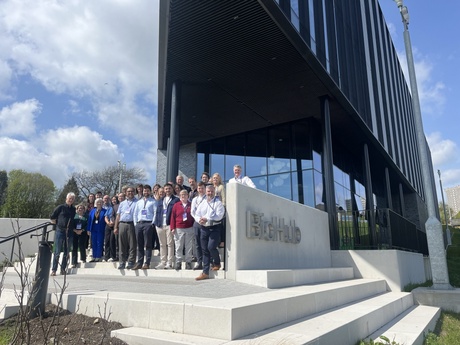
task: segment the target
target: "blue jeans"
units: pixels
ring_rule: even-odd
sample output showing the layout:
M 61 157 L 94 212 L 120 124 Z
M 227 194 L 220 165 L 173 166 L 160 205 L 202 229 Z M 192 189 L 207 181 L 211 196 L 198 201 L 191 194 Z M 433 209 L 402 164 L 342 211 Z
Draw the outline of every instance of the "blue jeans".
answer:
M 201 237 L 200 235 L 203 257 L 203 273 L 209 275 L 210 266 L 211 258 L 212 258 L 214 265 L 220 265 L 220 258 L 219 253 L 217 247 L 219 246 L 221 239 L 221 229 L 222 225 L 221 224 L 210 227 L 201 227 L 200 231 Z
M 52 271 L 57 272 L 59 257 L 62 250 L 63 252 L 63 256 L 61 264 L 61 271 L 65 270 L 67 266 L 69 244 L 72 243 L 73 238 L 72 237 L 72 231 L 68 231 L 67 238 L 66 237 L 66 230 L 61 229 L 57 227 L 55 232 L 54 247 L 54 254 L 52 267 Z

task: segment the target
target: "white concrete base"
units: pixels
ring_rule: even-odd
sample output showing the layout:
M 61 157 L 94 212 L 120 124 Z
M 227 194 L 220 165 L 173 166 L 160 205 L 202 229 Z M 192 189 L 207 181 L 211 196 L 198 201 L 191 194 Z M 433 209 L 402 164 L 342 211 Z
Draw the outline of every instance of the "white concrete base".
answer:
M 353 267 L 355 278 L 363 278 L 386 279 L 390 291 L 403 291 L 404 287 L 409 284 L 414 284 L 423 283 L 427 280 L 425 272 L 425 267 L 424 258 L 422 254 L 393 250 L 342 250 L 338 251 L 331 251 L 332 263 L 332 267 Z
M 460 313 L 460 289 L 442 290 L 435 290 L 429 287 L 420 287 L 413 290 L 414 299 L 415 303 L 422 305 L 438 307 L 443 310 L 452 312 L 456 313 Z
M 93 317 L 104 317 L 102 312 L 104 308 L 111 311 L 110 320 L 117 321 L 124 325 L 226 340 L 237 339 L 262 330 L 316 314 L 336 307 L 381 294 L 386 292 L 386 283 L 382 280 L 373 280 L 361 279 L 307 286 L 301 286 L 248 295 L 225 298 L 198 298 L 145 294 L 87 292 L 83 293 L 71 292 L 64 294 L 62 307 L 72 312 L 77 311 Z M 57 303 L 57 297 L 52 295 L 52 303 Z
M 423 345 L 424 340 L 427 333 L 434 330 L 441 311 L 439 308 L 426 306 L 413 306 L 386 325 L 369 336 L 367 339 L 378 340 L 380 336 L 386 336 L 390 341 L 394 341 L 399 344 L 412 345 Z
M 344 280 L 350 279 L 354 278 L 353 267 L 342 267 L 340 268 L 327 268 L 307 269 L 285 270 L 242 270 L 236 271 L 236 281 L 243 283 L 270 288 L 279 288 L 303 285 L 308 284 L 321 283 Z
M 202 336 L 166 333 L 162 331 L 147 330 L 133 327 L 112 332 L 112 336 L 116 336 L 132 345 L 151 344 L 231 344 L 235 345 L 258 344 L 288 344 L 292 345 L 309 344 L 354 344 L 365 337 L 370 333 L 379 328 L 382 323 L 388 322 L 412 306 L 412 298 L 409 293 L 397 293 L 387 293 L 380 295 L 348 305 L 332 309 L 303 318 L 298 319 L 242 337 L 229 341 Z M 210 329 L 217 323 L 202 325 L 210 334 Z M 253 320 L 255 314 L 247 314 L 247 320 Z M 223 322 L 219 319 L 218 323 Z

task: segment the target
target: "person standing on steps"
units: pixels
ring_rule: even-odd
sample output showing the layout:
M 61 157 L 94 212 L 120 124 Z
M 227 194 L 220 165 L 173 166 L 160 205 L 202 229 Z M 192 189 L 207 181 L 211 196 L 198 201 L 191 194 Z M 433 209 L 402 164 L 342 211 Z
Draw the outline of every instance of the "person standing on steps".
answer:
M 218 248 L 221 238 L 222 219 L 225 213 L 224 207 L 222 203 L 214 194 L 214 186 L 208 185 L 206 188 L 206 200 L 198 206 L 195 215 L 195 219 L 200 225 L 200 237 L 203 254 L 203 272 L 194 279 L 198 281 L 200 280 L 209 279 L 209 274 L 211 258 L 214 264 L 212 270 L 216 271 L 221 268 Z
M 175 240 L 175 269 L 180 270 L 184 260 L 183 255 L 184 247 L 185 249 L 185 255 L 186 269 L 188 270 L 192 269 L 192 249 L 194 233 L 193 225 L 194 223 L 194 219 L 191 215 L 191 203 L 188 199 L 189 192 L 185 189 L 182 189 L 179 194 L 180 202 L 178 202 L 173 206 L 171 215 L 170 228 Z
M 165 196 L 160 199 L 156 202 L 156 207 L 154 223 L 156 227 L 159 241 L 161 262 L 154 269 L 168 269 L 172 268 L 172 261 L 174 257 L 174 239 L 170 229 L 170 222 L 172 210 L 175 203 L 179 202 L 179 198 L 173 195 L 173 185 L 167 182 L 164 187 Z
M 153 226 L 154 212 L 156 201 L 151 196 L 151 186 L 146 184 L 143 187 L 143 198 L 137 201 L 134 212 L 134 223 L 136 232 L 137 246 L 137 262 L 133 270 L 142 269 L 149 269 L 152 257 L 153 243 L 153 233 L 154 229 Z M 144 255 L 145 257 L 145 264 L 144 261 Z
M 119 235 L 119 257 L 120 263 L 117 269 L 132 269 L 135 264 L 137 253 L 137 243 L 134 225 L 134 211 L 136 203 L 134 196 L 135 191 L 133 187 L 128 187 L 126 190 L 126 199 L 120 203 L 117 212 L 114 229 L 114 233 Z M 126 261 L 129 264 L 126 266 Z
M 68 257 L 69 241 L 73 241 L 73 222 L 76 212 L 76 210 L 73 204 L 75 200 L 75 194 L 71 192 L 67 194 L 65 203 L 56 207 L 50 217 L 51 223 L 56 225 L 54 248 L 54 253 L 51 276 L 55 276 L 56 274 L 59 263 L 59 257 L 62 250 L 63 252 L 63 256 L 61 264 L 61 274 L 65 275 L 67 265 Z

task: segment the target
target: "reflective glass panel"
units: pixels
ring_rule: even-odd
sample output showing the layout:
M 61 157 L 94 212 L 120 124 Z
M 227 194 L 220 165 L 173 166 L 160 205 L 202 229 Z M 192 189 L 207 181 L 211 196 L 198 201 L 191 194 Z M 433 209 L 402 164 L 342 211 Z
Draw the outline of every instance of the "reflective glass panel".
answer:
M 298 183 L 297 172 L 293 172 L 292 174 L 291 172 L 292 190 L 292 200 L 294 201 L 299 202 L 299 185 Z
M 252 177 L 250 176 L 255 176 L 266 175 L 267 173 L 267 158 L 265 157 L 248 157 L 250 156 L 246 157 L 246 175 Z
M 291 199 L 291 182 L 290 178 L 291 174 L 287 173 L 285 174 L 270 175 L 268 178 L 268 192 L 288 199 Z
M 318 171 L 318 172 L 322 172 L 322 159 L 321 155 L 317 152 L 313 150 L 313 165 L 314 169 Z
M 325 210 L 324 206 L 323 195 L 323 185 L 322 174 L 316 171 L 314 171 L 314 186 L 315 202 L 315 206 L 313 207 L 323 210 Z
M 211 154 L 210 157 L 210 170 L 209 172 L 211 176 L 216 172 L 223 176 L 224 170 L 224 166 L 225 156 L 222 154 Z
M 306 170 L 302 172 L 303 184 L 303 190 L 304 204 L 311 207 L 315 207 L 315 187 L 313 179 L 313 170 L 309 169 L 311 170 Z
M 265 176 L 261 176 L 263 177 L 257 177 L 251 178 L 251 179 L 256 186 L 256 188 L 263 191 L 267 191 L 267 177 Z

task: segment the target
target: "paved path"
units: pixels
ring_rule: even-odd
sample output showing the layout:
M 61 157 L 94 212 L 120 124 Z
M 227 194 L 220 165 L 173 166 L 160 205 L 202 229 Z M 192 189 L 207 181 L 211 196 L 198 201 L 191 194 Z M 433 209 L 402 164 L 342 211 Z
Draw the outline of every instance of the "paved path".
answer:
M 115 292 L 148 293 L 160 295 L 186 296 L 208 298 L 223 298 L 251 294 L 268 291 L 269 289 L 224 279 L 210 279 L 205 281 L 197 282 L 192 278 L 172 278 L 145 276 L 122 276 L 100 275 L 88 275 L 70 274 L 65 277 L 67 286 L 66 292 L 79 291 L 100 291 Z M 49 293 L 55 293 L 59 291 L 64 283 L 64 277 L 59 275 L 55 277 L 50 277 L 48 288 Z M 5 277 L 4 288 L 9 289 L 20 286 L 20 280 L 17 274 L 13 272 L 8 272 Z

